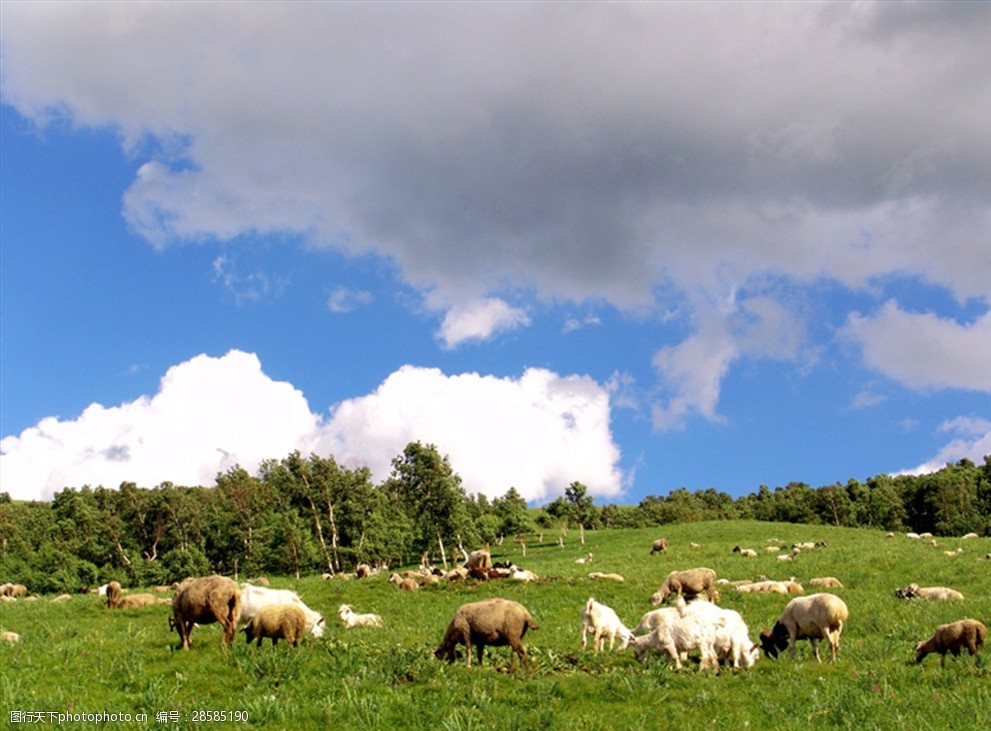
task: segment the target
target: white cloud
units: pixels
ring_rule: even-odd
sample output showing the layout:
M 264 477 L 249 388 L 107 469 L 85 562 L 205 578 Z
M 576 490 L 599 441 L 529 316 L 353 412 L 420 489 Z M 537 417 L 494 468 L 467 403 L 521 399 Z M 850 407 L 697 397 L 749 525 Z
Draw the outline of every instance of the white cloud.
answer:
M 940 432 L 956 433 L 957 437 L 944 446 L 933 458 L 914 468 L 898 473 L 899 474 L 925 474 L 937 471 L 949 464 L 953 464 L 963 459 L 968 459 L 978 465 L 983 465 L 985 455 L 991 455 L 991 420 L 974 417 L 958 417 L 943 423 L 940 427 Z
M 468 490 L 498 497 L 514 485 L 527 500 L 541 500 L 561 493 L 571 481 L 580 480 L 598 497 L 619 495 L 622 485 L 618 451 L 610 432 L 609 392 L 588 377 L 565 377 L 543 370 L 528 369 L 518 381 L 470 374 L 447 376 L 436 370 L 405 366 L 385 380 L 373 394 L 341 402 L 326 421 L 311 413 L 303 394 L 289 384 L 269 379 L 254 354 L 232 351 L 219 359 L 201 355 L 168 370 L 157 394 L 114 407 L 93 404 L 74 420 L 45 419 L 20 434 L 0 439 L 0 467 L 4 489 L 17 499 L 48 499 L 61 488 L 86 484 L 116 487 L 125 480 L 149 487 L 165 481 L 188 485 L 213 485 L 216 474 L 238 464 L 253 472 L 263 459 L 280 459 L 291 452 L 332 454 L 342 462 L 368 464 L 378 481 L 388 477 L 392 459 L 413 439 L 433 443 L 450 458 Z
M 467 491 L 499 497 L 514 485 L 526 500 L 543 500 L 559 494 L 573 481 L 580 480 L 597 497 L 617 496 L 622 489 L 622 475 L 618 467 L 619 451 L 611 439 L 609 393 L 589 377 L 563 377 L 546 370 L 529 368 L 518 381 L 470 373 L 446 377 L 440 370 L 406 366 L 389 376 L 374 393 L 338 404 L 324 433 L 319 450 L 333 453 L 341 460 L 367 464 L 379 480 L 389 475 L 391 460 L 412 440 L 435 444 L 442 453 L 448 454 Z
M 370 304 L 374 298 L 370 292 L 362 290 L 356 290 L 346 287 L 341 286 L 334 289 L 328 297 L 327 302 L 327 307 L 332 313 L 339 314 L 346 314 L 360 307 Z
M 506 331 L 529 325 L 530 319 L 523 310 L 512 307 L 502 300 L 495 298 L 486 298 L 451 307 L 446 313 L 438 334 L 445 348 L 452 349 L 465 342 L 475 340 L 487 340 L 498 332 Z
M 158 394 L 113 407 L 92 404 L 76 419 L 47 418 L 18 435 L 0 439 L 3 489 L 18 499 L 46 499 L 65 486 L 102 485 L 115 488 L 125 480 L 149 487 L 165 481 L 190 485 L 213 485 L 215 475 L 236 463 L 253 470 L 262 459 L 286 455 L 313 434 L 320 421 L 310 411 L 302 394 L 288 383 L 271 381 L 262 371 L 256 355 L 233 351 L 218 359 L 201 355 L 170 369 L 162 379 Z
M 841 334 L 861 347 L 867 365 L 911 388 L 923 389 L 954 388 L 991 392 L 991 311 L 968 324 L 961 324 L 953 320 L 940 318 L 931 313 L 916 313 L 903 311 L 895 301 L 888 301 L 877 314 L 869 317 L 856 313 L 850 315 Z
M 991 304 L 991 174 L 988 3 L 734 3 L 396 3 L 21 3 L 3 2 L 3 99 L 42 124 L 56 117 L 118 129 L 129 151 L 144 160 L 123 200 L 126 220 L 155 246 L 289 231 L 287 239 L 385 257 L 416 288 L 446 302 L 440 339 L 448 347 L 528 323 L 519 309 L 496 310 L 499 293 L 527 291 L 548 302 L 602 300 L 623 309 L 653 307 L 670 294 L 705 300 L 768 273 L 800 284 L 824 279 L 859 288 L 887 275 L 919 277 L 963 300 Z M 781 301 L 783 318 L 759 312 L 764 331 L 711 324 L 692 312 L 701 329 L 657 356 L 658 367 L 679 390 L 658 410 L 661 422 L 679 422 L 691 412 L 714 417 L 722 380 L 742 352 L 761 357 L 746 337 L 758 337 L 779 359 L 795 352 L 798 317 Z M 909 367 L 895 376 L 910 384 L 985 388 L 983 379 L 950 360 L 928 359 L 923 373 Z M 703 345 L 716 345 L 715 361 L 692 374 Z M 864 347 L 874 367 L 888 368 L 877 348 Z

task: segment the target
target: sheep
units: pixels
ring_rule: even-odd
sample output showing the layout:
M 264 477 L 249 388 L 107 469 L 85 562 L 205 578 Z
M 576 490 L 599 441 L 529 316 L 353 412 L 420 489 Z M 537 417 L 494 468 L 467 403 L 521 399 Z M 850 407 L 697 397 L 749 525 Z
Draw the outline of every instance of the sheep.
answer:
M 478 664 L 482 665 L 485 646 L 510 646 L 519 657 L 521 666 L 527 668 L 527 653 L 522 641 L 528 629 L 538 630 L 539 626 L 525 607 L 517 602 L 499 598 L 492 598 L 462 605 L 458 608 L 447 628 L 444 636 L 434 653 L 436 659 L 446 659 L 452 664 L 457 658 L 456 645 L 464 645 L 467 658 L 467 666 L 471 667 L 471 650 L 473 642 L 477 648 Z M 511 655 L 510 666 L 514 663 Z
M 111 581 L 107 586 L 106 592 L 107 600 L 107 605 L 109 609 L 123 609 L 138 608 L 163 604 L 171 604 L 170 599 L 158 597 L 148 593 L 128 595 L 123 595 L 123 590 L 120 584 L 116 581 Z
M 623 625 L 615 611 L 611 608 L 598 602 L 591 596 L 581 611 L 582 627 L 582 651 L 586 650 L 587 644 L 587 637 L 590 632 L 593 636 L 593 651 L 599 653 L 602 639 L 608 636 L 610 651 L 614 648 L 616 636 L 620 636 L 620 651 L 625 650 L 629 643 L 633 638 L 632 632 Z
M 945 587 L 920 587 L 915 583 L 911 583 L 903 590 L 898 588 L 895 592 L 895 597 L 908 599 L 915 598 L 922 598 L 928 600 L 942 601 L 955 600 L 964 600 L 963 594 L 958 591 Z
M 360 579 L 361 578 L 366 578 L 372 575 L 372 568 L 369 564 L 365 563 L 359 563 L 356 567 L 356 577 Z
M 920 534 L 919 534 L 915 532 L 910 532 L 906 533 L 906 538 L 911 539 L 920 539 Z
M 798 639 L 809 639 L 817 662 L 821 662 L 817 641 L 824 638 L 830 645 L 830 661 L 835 662 L 840 643 L 840 638 L 844 624 L 849 615 L 847 606 L 843 600 L 832 594 L 822 593 L 793 599 L 785 608 L 772 630 L 761 632 L 761 645 L 767 655 L 776 658 L 779 652 L 790 646 L 790 659 L 794 659 L 796 643 Z
M 284 639 L 294 647 L 298 646 L 299 641 L 306 631 L 307 618 L 302 608 L 297 604 L 270 604 L 259 609 L 244 628 L 247 643 L 251 644 L 257 637 L 257 647 L 261 646 L 263 638 L 271 638 L 273 646 L 277 645 L 278 639 Z
M 587 564 L 592 563 L 593 559 L 593 552 L 588 552 L 587 556 L 576 559 L 575 562 L 577 564 Z
M 938 626 L 933 636 L 926 640 L 916 643 L 916 663 L 921 663 L 928 654 L 935 652 L 941 654 L 941 666 L 945 666 L 945 657 L 948 650 L 955 658 L 965 646 L 971 656 L 982 650 L 987 636 L 987 627 L 979 621 L 971 619 L 963 619 L 951 623 Z
M 679 600 L 677 610 L 681 616 L 693 614 L 708 622 L 716 628 L 713 648 L 718 659 L 726 661 L 734 668 L 748 668 L 753 666 L 759 658 L 759 645 L 750 640 L 748 627 L 739 612 L 721 607 L 701 600 L 685 605 L 683 600 Z
M 675 621 L 680 614 L 677 608 L 673 607 L 664 607 L 646 612 L 641 618 L 639 622 L 632 632 L 635 637 L 650 633 L 659 627 L 667 625 Z
M 955 550 L 947 550 L 943 553 L 948 557 L 955 557 L 963 554 L 965 550 L 961 547 L 959 547 Z
M 72 597 L 68 594 L 61 594 L 51 599 L 50 603 L 64 603 L 70 601 Z
M 622 575 L 615 573 L 591 572 L 586 577 L 590 579 L 603 579 L 613 581 L 619 583 L 625 583 L 625 579 Z
M 420 588 L 418 582 L 412 579 L 407 578 L 405 579 L 400 577 L 399 573 L 394 573 L 389 577 L 389 582 L 395 584 L 400 590 L 407 591 L 416 591 Z
M 18 633 L 11 631 L 2 631 L 0 634 L 0 640 L 10 643 L 16 643 L 21 641 L 21 637 Z
M 977 533 L 973 532 L 971 532 L 966 534 L 961 538 L 966 539 L 974 539 L 979 537 Z
M 348 629 L 356 627 L 366 627 L 375 628 L 384 626 L 382 619 L 378 614 L 369 613 L 359 614 L 354 612 L 352 606 L 347 604 L 341 604 L 338 610 L 338 614 L 342 621 Z
M 811 579 L 809 583 L 814 586 L 817 586 L 823 588 L 844 588 L 844 586 L 840 580 L 835 577 L 829 576 L 827 577 L 818 577 Z
M 486 570 L 492 567 L 491 555 L 489 551 L 485 549 L 479 549 L 469 554 L 465 554 L 465 558 L 463 566 L 470 572 L 474 569 Z
M 526 583 L 540 579 L 536 574 L 529 570 L 522 570 L 517 568 L 510 576 L 510 579 Z
M 25 585 L 21 584 L 5 583 L 0 588 L 0 596 L 7 596 L 15 598 L 21 597 L 25 597 L 28 593 Z
M 650 554 L 652 556 L 656 553 L 666 554 L 668 547 L 668 543 L 667 539 L 663 538 L 658 538 L 653 542 Z
M 705 592 L 710 601 L 715 602 L 719 601 L 719 595 L 716 589 L 716 574 L 712 569 L 702 567 L 684 571 L 673 571 L 668 574 L 661 586 L 651 597 L 651 603 L 655 606 L 663 601 L 671 593 L 681 596 L 682 594 L 693 597 Z
M 732 550 L 731 552 L 740 553 L 742 557 L 752 558 L 756 558 L 758 555 L 755 549 L 745 549 L 737 545 Z
M 303 612 L 306 619 L 306 629 L 316 637 L 322 637 L 324 633 L 325 621 L 322 615 L 308 607 L 294 591 L 286 589 L 274 589 L 256 586 L 245 583 L 240 586 L 241 594 L 241 613 L 240 620 L 242 624 L 250 621 L 262 608 L 275 604 L 292 604 L 298 606 Z
M 718 660 L 715 653 L 715 643 L 716 627 L 698 614 L 688 613 L 683 616 L 676 609 L 674 615 L 664 615 L 662 620 L 656 628 L 647 635 L 634 638 L 633 643 L 636 659 L 642 663 L 649 650 L 653 649 L 663 652 L 675 665 L 678 670 L 682 669 L 682 658 L 688 651 L 699 649 L 701 656 L 700 669 L 711 668 L 718 672 Z
M 786 595 L 789 593 L 789 588 L 786 582 L 776 581 L 760 581 L 748 584 L 740 585 L 736 587 L 737 591 L 747 593 L 766 593 Z
M 224 630 L 223 644 L 229 646 L 233 640 L 241 609 L 241 590 L 235 581 L 216 575 L 190 580 L 174 596 L 172 602 L 173 612 L 172 623 L 180 637 L 182 650 L 188 650 L 190 646 L 190 636 L 194 623 L 201 624 L 220 622 Z

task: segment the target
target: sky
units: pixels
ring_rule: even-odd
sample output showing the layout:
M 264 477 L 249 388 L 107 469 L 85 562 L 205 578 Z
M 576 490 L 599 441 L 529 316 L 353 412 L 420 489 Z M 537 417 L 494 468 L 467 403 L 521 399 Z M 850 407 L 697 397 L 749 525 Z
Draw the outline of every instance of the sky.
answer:
M 885 473 L 926 472 L 991 449 L 991 3 L 41 3 L 4 0 L 0 12 L 0 489 L 16 499 L 47 499 L 66 486 L 212 485 L 218 473 L 299 452 L 333 457 L 347 467 L 367 466 L 378 483 L 410 440 L 437 445 L 472 494 L 500 497 L 513 486 L 533 505 L 546 504 L 578 480 L 599 503 L 632 504 L 682 487 L 741 495 L 798 480 L 816 487 Z

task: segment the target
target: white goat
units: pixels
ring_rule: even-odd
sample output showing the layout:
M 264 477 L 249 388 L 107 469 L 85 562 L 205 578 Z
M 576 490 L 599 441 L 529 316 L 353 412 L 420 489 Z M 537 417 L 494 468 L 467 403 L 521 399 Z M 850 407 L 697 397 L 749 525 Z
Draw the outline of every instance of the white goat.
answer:
M 633 633 L 623 625 L 615 611 L 611 608 L 596 601 L 591 596 L 581 612 L 582 624 L 582 651 L 587 648 L 587 636 L 590 632 L 593 636 L 593 648 L 595 652 L 599 652 L 602 638 L 609 637 L 609 650 L 614 648 L 616 636 L 620 636 L 620 650 L 625 650 L 629 643 L 633 638 Z
M 345 604 L 341 604 L 338 610 L 338 615 L 347 628 L 364 627 L 376 628 L 384 626 L 382 619 L 379 615 L 372 613 L 355 613 L 351 605 Z
M 706 619 L 694 613 L 686 613 L 685 616 L 664 616 L 659 626 L 647 635 L 634 638 L 633 643 L 637 661 L 642 661 L 649 650 L 654 649 L 664 653 L 670 661 L 673 661 L 677 669 L 681 670 L 683 659 L 689 651 L 698 649 L 701 654 L 701 669 L 711 668 L 718 671 L 718 660 L 715 649 L 716 633 L 717 628 Z
M 240 585 L 241 593 L 240 620 L 241 625 L 248 623 L 264 607 L 276 604 L 294 604 L 303 610 L 306 620 L 306 630 L 310 632 L 316 637 L 322 637 L 324 632 L 324 616 L 306 606 L 296 592 L 285 589 L 273 589 L 244 583 Z

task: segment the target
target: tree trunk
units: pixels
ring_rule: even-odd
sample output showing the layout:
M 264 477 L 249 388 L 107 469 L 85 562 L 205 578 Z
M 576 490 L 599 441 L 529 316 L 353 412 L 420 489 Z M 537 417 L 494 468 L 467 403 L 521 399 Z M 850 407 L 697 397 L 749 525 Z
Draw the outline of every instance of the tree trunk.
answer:
M 449 571 L 448 570 L 448 565 L 443 541 L 441 536 L 439 532 L 437 536 L 442 563 L 445 572 Z

